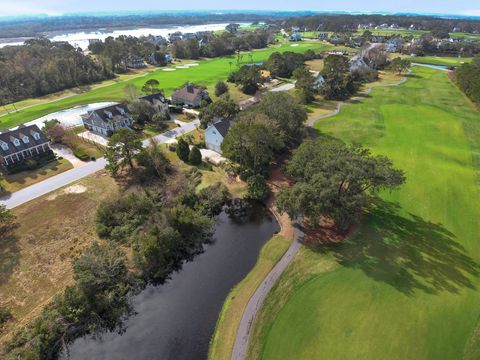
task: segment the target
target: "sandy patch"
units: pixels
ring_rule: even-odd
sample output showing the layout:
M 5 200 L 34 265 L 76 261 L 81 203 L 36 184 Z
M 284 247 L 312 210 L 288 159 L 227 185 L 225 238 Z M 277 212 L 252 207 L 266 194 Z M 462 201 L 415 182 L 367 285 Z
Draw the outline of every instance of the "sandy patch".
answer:
M 162 71 L 171 72 L 172 71 L 176 71 L 176 69 L 172 68 L 164 68 L 166 69 L 162 69 Z
M 199 66 L 199 63 L 193 63 L 189 64 L 185 64 L 186 67 L 190 67 Z
M 81 185 L 74 185 L 64 189 L 64 193 L 67 194 L 78 194 L 86 192 L 87 188 L 85 186 Z
M 292 44 L 291 47 L 295 47 L 299 46 L 299 44 Z
M 177 68 L 175 69 L 186 69 L 190 67 L 184 65 L 180 65 L 175 67 Z

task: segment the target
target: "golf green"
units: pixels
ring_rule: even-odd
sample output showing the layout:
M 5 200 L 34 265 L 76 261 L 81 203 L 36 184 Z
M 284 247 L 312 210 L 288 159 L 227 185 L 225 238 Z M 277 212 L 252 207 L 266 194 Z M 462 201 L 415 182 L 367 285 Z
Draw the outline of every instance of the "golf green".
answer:
M 315 128 L 323 133 L 371 148 L 373 153 L 386 155 L 406 173 L 407 183 L 399 190 L 381 194 L 372 199 L 372 205 L 366 210 L 354 235 L 345 243 L 303 248 L 267 299 L 255 325 L 249 358 L 278 359 L 470 359 L 480 359 L 480 261 L 480 181 L 480 114 L 450 81 L 445 72 L 415 66 L 408 81 L 399 86 L 377 88 L 357 103 L 345 106 L 338 115 L 319 121 Z

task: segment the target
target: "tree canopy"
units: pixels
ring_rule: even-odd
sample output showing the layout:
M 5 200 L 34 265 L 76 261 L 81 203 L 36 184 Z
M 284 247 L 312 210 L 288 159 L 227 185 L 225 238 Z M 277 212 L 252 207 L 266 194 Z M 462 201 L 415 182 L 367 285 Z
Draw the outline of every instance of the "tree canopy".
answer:
M 360 147 L 348 146 L 338 141 L 326 139 L 321 139 L 316 141 L 306 141 L 295 151 L 286 168 L 287 174 L 295 178 L 296 182 L 292 187 L 281 190 L 277 197 L 277 203 L 280 210 L 288 213 L 291 219 L 303 214 L 313 224 L 317 224 L 320 217 L 324 216 L 333 219 L 337 227 L 341 229 L 348 227 L 361 208 L 366 204 L 368 193 L 377 191 L 381 189 L 395 189 L 405 182 L 403 171 L 394 168 L 392 163 L 386 156 L 372 156 L 368 150 Z
M 236 116 L 240 111 L 239 107 L 235 101 L 227 94 L 223 97 L 219 98 L 218 100 L 211 103 L 207 106 L 200 109 L 199 118 L 201 123 L 201 127 L 205 129 L 211 121 L 217 118 L 232 118 Z
M 112 175 L 116 175 L 119 170 L 127 165 L 129 165 L 133 170 L 133 160 L 135 155 L 142 150 L 142 138 L 140 134 L 132 130 L 125 128 L 120 128 L 110 137 L 105 156 L 108 162 L 106 168 L 110 171 Z

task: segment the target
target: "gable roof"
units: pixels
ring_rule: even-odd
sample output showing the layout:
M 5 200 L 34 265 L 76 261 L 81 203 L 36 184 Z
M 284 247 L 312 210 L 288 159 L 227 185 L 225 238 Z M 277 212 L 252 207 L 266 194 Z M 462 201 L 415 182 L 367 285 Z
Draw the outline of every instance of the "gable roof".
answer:
M 226 134 L 227 134 L 230 127 L 231 127 L 232 121 L 231 119 L 223 118 L 221 119 L 217 119 L 212 125 L 220 134 L 221 136 L 225 138 Z
M 95 110 L 89 111 L 87 115 L 84 117 L 88 118 L 94 113 L 99 117 L 105 122 L 109 122 L 113 120 L 114 120 L 115 117 L 129 117 L 130 115 L 127 107 L 121 104 L 116 104 L 114 105 L 113 105 L 102 108 Z M 112 114 L 112 118 L 108 117 L 110 112 Z M 123 115 L 121 110 L 123 110 Z
M 152 95 L 148 95 L 140 97 L 141 100 L 144 100 L 149 102 L 153 104 L 153 101 L 156 100 L 160 101 L 161 102 L 166 103 L 166 100 L 164 96 L 160 94 L 150 94 Z
M 14 130 L 10 130 L 0 133 L 0 156 L 6 156 L 46 143 L 50 142 L 37 125 L 31 125 L 29 126 L 20 126 Z M 13 142 L 17 138 L 20 142 L 20 146 L 15 146 Z M 3 142 L 8 145 L 8 149 L 4 150 L 2 146 Z M 33 137 L 36 132 L 40 135 L 38 140 Z M 28 143 L 23 143 L 23 137 L 28 137 Z
M 204 89 L 200 87 L 196 86 L 192 84 L 187 84 L 181 88 L 177 89 L 172 95 L 172 98 L 175 97 L 191 102 L 192 102 L 199 96 L 201 96 Z

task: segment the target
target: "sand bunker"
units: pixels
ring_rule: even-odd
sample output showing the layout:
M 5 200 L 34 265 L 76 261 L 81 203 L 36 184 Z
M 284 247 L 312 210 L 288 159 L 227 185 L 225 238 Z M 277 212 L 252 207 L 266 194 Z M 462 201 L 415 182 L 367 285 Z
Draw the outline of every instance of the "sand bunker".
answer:
M 292 44 L 291 47 L 295 47 L 299 46 L 299 44 Z
M 177 70 L 173 68 L 164 68 L 166 69 L 162 69 L 162 71 L 167 71 L 168 72 Z
M 77 194 L 84 193 L 87 189 L 85 186 L 81 185 L 74 185 L 65 189 L 64 192 L 66 194 Z
M 185 69 L 190 68 L 188 66 L 178 65 L 180 66 L 176 66 L 176 69 Z

